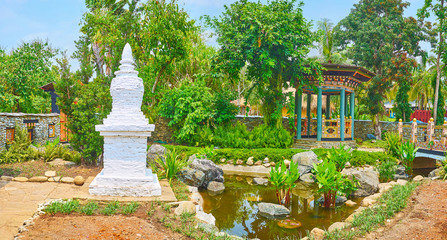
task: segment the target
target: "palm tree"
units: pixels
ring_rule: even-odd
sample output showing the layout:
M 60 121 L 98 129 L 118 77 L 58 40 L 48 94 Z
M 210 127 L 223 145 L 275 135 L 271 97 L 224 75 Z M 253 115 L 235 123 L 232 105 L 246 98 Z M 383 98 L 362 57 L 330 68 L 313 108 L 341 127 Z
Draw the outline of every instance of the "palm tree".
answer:
M 325 61 L 330 63 L 332 62 L 333 46 L 333 24 L 329 19 L 325 18 L 317 22 L 318 28 L 321 35 L 321 40 L 320 44 L 321 49 L 320 50 L 323 56 Z

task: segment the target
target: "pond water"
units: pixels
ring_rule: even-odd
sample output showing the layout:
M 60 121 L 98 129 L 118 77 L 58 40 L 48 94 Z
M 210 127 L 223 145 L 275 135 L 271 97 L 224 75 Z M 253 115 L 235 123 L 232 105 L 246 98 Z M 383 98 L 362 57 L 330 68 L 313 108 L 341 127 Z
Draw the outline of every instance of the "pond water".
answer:
M 313 201 L 321 196 L 317 192 L 317 184 L 306 184 L 299 182 L 296 188 L 292 192 L 291 204 L 289 207 L 291 214 L 286 219 L 296 220 L 302 223 L 302 226 L 296 229 L 286 229 L 278 226 L 279 219 L 269 219 L 258 214 L 257 203 L 262 202 L 277 203 L 275 189 L 269 185 L 268 187 L 252 185 L 252 177 L 229 175 L 225 175 L 225 189 L 224 193 L 216 196 L 209 195 L 207 191 L 202 191 L 201 194 L 204 200 L 204 204 L 203 208 L 206 213 L 212 213 L 216 220 L 216 225 L 220 230 L 230 234 L 248 238 L 271 239 L 277 239 L 285 237 L 292 239 L 306 236 L 306 231 L 310 231 L 315 227 L 326 229 L 333 223 L 346 219 L 358 207 L 348 207 L 344 205 L 331 209 L 324 209 Z M 350 199 L 360 204 L 361 198 Z

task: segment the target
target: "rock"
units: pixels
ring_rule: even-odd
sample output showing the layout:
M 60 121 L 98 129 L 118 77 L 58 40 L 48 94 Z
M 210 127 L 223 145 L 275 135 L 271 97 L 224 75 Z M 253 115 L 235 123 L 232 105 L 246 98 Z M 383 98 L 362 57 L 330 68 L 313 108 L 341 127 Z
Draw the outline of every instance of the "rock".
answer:
M 154 144 L 150 146 L 147 152 L 147 160 L 148 162 L 152 162 L 156 160 L 157 158 L 161 158 L 164 163 L 165 161 L 165 155 L 167 151 L 167 149 L 163 146 L 159 144 Z
M 184 201 L 179 204 L 179 206 L 175 209 L 174 213 L 179 216 L 180 215 L 185 212 L 190 214 L 194 214 L 196 211 L 196 206 L 193 202 L 189 201 Z
M 424 176 L 418 175 L 414 177 L 413 180 L 414 182 L 418 182 L 423 180 L 425 178 L 423 177 Z
M 48 178 L 44 176 L 35 176 L 33 177 L 32 177 L 27 181 L 32 182 L 47 182 Z
M 60 181 L 63 183 L 73 183 L 74 181 L 75 180 L 71 177 L 62 177 Z
M 224 182 L 223 172 L 222 169 L 210 160 L 202 159 L 195 159 L 189 166 L 190 168 L 202 171 L 205 176 L 204 177 L 203 182 L 201 185 L 197 186 L 198 185 L 186 184 L 188 185 L 206 188 L 207 187 L 209 182 L 214 181 L 220 182 Z
M 257 166 L 258 166 L 262 165 L 262 161 L 258 161 L 253 164 Z
M 216 195 L 220 194 L 224 192 L 225 188 L 224 184 L 221 182 L 212 181 L 210 182 L 209 183 L 207 187 L 208 192 L 209 190 L 210 195 Z
M 401 165 L 399 165 L 396 169 L 396 174 L 399 175 L 404 175 L 405 173 L 405 167 Z
M 240 159 L 239 158 L 236 162 L 237 165 L 242 165 L 243 163 L 244 162 Z
M 250 166 L 254 164 L 254 157 L 249 157 L 247 160 L 246 164 Z
M 276 218 L 285 217 L 285 216 L 290 214 L 290 210 L 285 207 L 285 206 L 277 204 L 261 202 L 261 203 L 258 204 L 258 210 L 260 214 L 268 218 Z
M 398 185 L 406 185 L 406 184 L 408 181 L 402 179 L 398 179 L 397 182 Z
M 361 169 L 355 168 L 344 168 L 341 173 L 351 179 L 355 178 L 359 183 L 358 190 L 354 191 L 351 196 L 358 197 L 363 197 L 371 195 L 375 193 L 379 190 L 379 173 L 373 169 L 371 168 L 365 168 Z
M 323 240 L 324 238 L 325 231 L 321 229 L 317 228 L 313 228 L 309 234 L 310 239 L 317 240 Z
M 360 206 L 364 207 L 368 207 L 376 202 L 376 200 L 369 198 L 365 198 L 361 201 Z
M 263 178 L 254 178 L 253 181 L 254 184 L 258 185 L 262 185 L 267 186 L 269 181 L 267 179 Z
M 314 196 L 313 195 L 312 190 L 308 189 L 310 188 L 304 189 L 303 189 L 296 188 L 292 189 L 292 194 L 299 197 L 306 199 L 313 199 Z
M 189 167 L 180 170 L 177 174 L 178 179 L 184 183 L 191 186 L 196 187 L 203 187 L 205 179 L 205 174 L 201 171 L 197 169 L 193 169 Z
M 198 159 L 196 155 L 197 154 L 194 154 L 190 156 L 189 155 L 188 162 L 191 162 L 197 159 Z
M 75 185 L 80 186 L 82 186 L 84 184 L 85 180 L 82 176 L 76 176 L 73 181 Z
M 225 160 L 227 159 L 224 158 L 220 159 L 221 164 L 222 163 L 225 163 L 227 161 Z
M 1 180 L 6 181 L 12 181 L 14 178 L 15 177 L 7 176 L 1 176 Z
M 374 200 L 378 200 L 382 195 L 383 194 L 379 192 L 379 193 L 374 194 L 368 197 L 369 198 Z
M 24 177 L 17 177 L 13 178 L 13 181 L 22 182 L 27 182 L 28 180 L 28 178 Z
M 350 206 L 348 207 L 353 207 L 357 205 L 357 203 L 351 200 L 347 200 L 345 203 L 345 205 Z
M 350 224 L 345 222 L 337 222 L 333 223 L 328 229 L 328 232 L 332 232 L 337 230 L 341 230 L 342 229 L 350 226 Z
M 284 161 L 285 166 L 288 167 L 290 166 L 291 161 L 286 159 Z
M 379 193 L 382 193 L 390 189 L 391 187 L 392 189 L 392 184 L 388 183 L 380 183 L 379 186 Z
M 343 167 L 347 168 L 350 168 L 351 166 L 350 162 L 346 162 L 345 166 Z
M 193 193 L 198 192 L 198 188 L 197 187 L 189 186 L 188 185 L 188 189 L 190 193 Z
M 196 218 L 199 220 L 211 225 L 215 226 L 215 220 L 214 216 L 210 213 L 211 214 L 208 214 L 202 211 L 198 211 L 197 213 L 196 211 Z
M 193 202 L 198 204 L 198 206 L 202 206 L 203 204 L 203 199 L 200 193 L 199 192 L 195 192 L 190 196 L 190 200 Z
M 316 154 L 312 151 L 308 151 L 304 152 L 298 153 L 292 157 L 292 161 L 299 164 L 298 167 L 300 175 L 303 175 L 307 173 L 310 173 L 313 167 L 313 164 L 317 164 L 320 163 Z
M 442 169 L 438 168 L 436 169 L 435 169 L 428 174 L 428 177 L 431 178 L 439 176 L 440 170 Z
M 376 137 L 372 134 L 367 134 L 367 139 L 370 140 L 376 140 Z
M 338 206 L 344 204 L 347 200 L 347 198 L 343 196 L 337 196 L 336 199 L 335 203 L 337 207 Z M 324 199 L 325 198 L 321 197 L 317 200 L 322 206 L 324 202 Z
M 395 174 L 394 177 L 395 180 L 402 179 L 404 179 L 405 180 L 410 178 L 408 174 L 403 174 L 401 175 Z
M 276 163 L 274 162 L 270 162 L 270 166 L 275 167 L 276 165 Z
M 315 176 L 311 173 L 307 173 L 305 174 L 300 176 L 299 179 L 304 182 L 307 183 L 313 183 L 315 182 L 314 177 Z
M 200 221 L 197 225 L 198 228 L 207 233 L 211 233 L 218 232 L 219 229 L 216 226 L 209 224 L 201 222 Z
M 77 165 L 76 164 L 76 163 L 68 161 L 66 161 L 60 158 L 57 158 L 52 161 L 48 162 L 49 165 L 54 166 L 65 166 L 69 167 Z
M 270 163 L 264 163 L 263 166 L 267 168 L 270 167 Z
M 264 158 L 264 159 L 262 163 L 269 163 L 270 162 L 268 157 Z
M 59 182 L 61 179 L 61 177 L 59 176 L 55 177 L 52 177 L 48 178 L 48 182 Z
M 227 160 L 227 164 L 233 164 L 235 162 L 232 160 Z
M 56 175 L 56 171 L 46 171 L 44 175 L 49 178 L 50 177 L 55 177 Z

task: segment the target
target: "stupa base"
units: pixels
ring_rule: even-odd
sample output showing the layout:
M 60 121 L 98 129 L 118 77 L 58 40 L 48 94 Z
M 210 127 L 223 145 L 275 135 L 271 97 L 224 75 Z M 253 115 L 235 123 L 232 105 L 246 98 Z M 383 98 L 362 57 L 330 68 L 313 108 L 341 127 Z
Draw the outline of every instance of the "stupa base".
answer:
M 157 196 L 161 196 L 161 187 L 158 181 L 157 175 L 151 173 L 150 169 L 148 169 L 146 176 L 138 177 L 105 176 L 102 171 L 94 179 L 89 186 L 89 193 L 93 195 L 116 196 L 127 196 L 138 197 Z

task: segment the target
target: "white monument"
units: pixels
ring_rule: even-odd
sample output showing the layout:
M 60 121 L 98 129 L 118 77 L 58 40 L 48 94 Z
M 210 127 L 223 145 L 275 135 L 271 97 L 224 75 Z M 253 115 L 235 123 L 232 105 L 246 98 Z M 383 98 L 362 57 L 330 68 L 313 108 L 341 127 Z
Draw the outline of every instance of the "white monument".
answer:
M 157 196 L 161 195 L 161 188 L 156 175 L 152 173 L 151 169 L 146 168 L 147 138 L 156 127 L 152 124 L 148 124 L 148 121 L 141 111 L 141 106 L 144 90 L 142 79 L 138 77 L 138 72 L 134 70 L 134 62 L 130 45 L 126 44 L 123 51 L 120 70 L 115 73 L 116 77 L 112 81 L 110 89 L 111 95 L 113 100 L 111 113 L 104 120 L 103 125 L 97 125 L 96 128 L 104 138 L 104 168 L 96 177 L 89 186 L 89 190 L 90 194 L 99 195 L 122 196 Z

